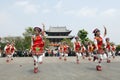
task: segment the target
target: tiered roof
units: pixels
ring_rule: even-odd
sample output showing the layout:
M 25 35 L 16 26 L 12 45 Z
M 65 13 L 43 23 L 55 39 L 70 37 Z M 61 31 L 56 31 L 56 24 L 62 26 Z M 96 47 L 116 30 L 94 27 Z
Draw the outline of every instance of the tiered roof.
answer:
M 45 37 L 49 39 L 64 39 L 64 38 L 73 39 L 73 36 L 68 35 L 72 30 L 67 30 L 65 26 L 64 27 L 50 27 L 49 30 L 44 31 L 46 32 L 46 34 L 48 34 L 48 36 Z M 59 34 L 62 33 L 62 34 L 68 34 L 64 36 L 64 35 L 54 35 L 52 36 L 52 35 L 49 35 L 49 34 L 51 34 L 51 33 L 54 34 L 55 33 L 56 34 L 56 33 L 59 33 Z M 67 36 L 68 35 L 68 36 Z
M 46 33 L 50 33 L 51 32 L 55 33 L 58 32 L 56 33 L 63 32 L 69 32 L 70 34 L 71 30 L 67 30 L 66 27 L 50 27 L 49 30 L 46 31 Z

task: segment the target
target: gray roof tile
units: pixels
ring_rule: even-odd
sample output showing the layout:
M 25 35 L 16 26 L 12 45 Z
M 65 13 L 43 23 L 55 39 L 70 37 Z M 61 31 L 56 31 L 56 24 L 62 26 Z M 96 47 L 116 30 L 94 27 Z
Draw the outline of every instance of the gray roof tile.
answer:
M 67 30 L 66 27 L 50 27 L 49 30 L 45 31 L 48 32 L 69 32 L 71 30 Z

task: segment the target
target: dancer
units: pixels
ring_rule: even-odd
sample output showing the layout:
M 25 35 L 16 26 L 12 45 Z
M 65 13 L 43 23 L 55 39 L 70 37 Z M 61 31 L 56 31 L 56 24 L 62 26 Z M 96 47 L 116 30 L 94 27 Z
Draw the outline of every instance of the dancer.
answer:
M 93 42 L 92 47 L 93 45 L 93 61 L 99 60 L 98 59 L 97 53 L 96 49 L 97 51 L 96 46 Z
M 101 64 L 103 57 L 104 52 L 103 47 L 103 39 L 100 35 L 100 30 L 96 28 L 93 32 L 94 34 L 94 42 L 96 46 L 96 48 L 98 59 L 98 63 L 96 67 L 97 71 L 101 71 L 102 69 Z
M 16 50 L 14 43 L 13 41 L 11 44 L 11 60 L 13 60 L 13 56 Z
M 88 47 L 87 45 L 88 49 L 88 56 L 89 54 L 88 59 L 90 61 L 91 61 L 93 53 L 93 46 L 91 42 L 88 42 Z
M 68 53 L 69 53 L 68 49 L 69 47 L 65 41 L 63 43 L 63 48 L 64 60 L 65 62 L 67 59 Z
M 63 53 L 63 43 L 61 42 L 58 48 L 59 54 L 59 59 L 62 59 Z
M 32 43 L 31 48 L 32 54 L 34 61 L 34 73 L 37 73 L 38 71 L 38 64 L 41 64 L 42 63 L 42 59 L 44 52 L 44 42 L 43 37 L 40 33 L 42 32 L 42 29 L 38 27 L 35 27 L 34 30 L 34 34 L 36 35 L 32 36 Z
M 116 48 L 117 47 L 113 44 L 112 43 L 111 48 L 113 58 L 115 58 Z
M 74 45 L 74 50 L 76 54 L 76 63 L 79 64 L 80 57 L 82 56 L 80 52 L 80 45 L 81 47 L 80 42 L 78 37 L 75 37 L 76 42 L 75 40 Z
M 110 63 L 112 61 L 110 60 L 112 53 L 111 55 L 111 50 L 110 39 L 108 38 L 105 39 L 106 43 L 106 47 L 104 48 L 106 48 L 107 58 L 107 63 Z
M 7 57 L 7 58 L 6 62 L 10 62 L 12 56 L 11 51 L 11 46 L 9 41 L 7 41 L 7 43 L 4 48 L 5 53 Z
M 82 43 L 81 45 L 81 50 L 80 51 L 82 55 L 82 58 L 85 59 L 86 55 L 86 49 L 84 45 Z

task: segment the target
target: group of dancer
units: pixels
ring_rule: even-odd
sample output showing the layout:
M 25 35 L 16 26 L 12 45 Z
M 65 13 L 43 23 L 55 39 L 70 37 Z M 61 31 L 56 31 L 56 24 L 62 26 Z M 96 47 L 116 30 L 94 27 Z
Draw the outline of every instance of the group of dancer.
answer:
M 104 58 L 106 58 L 107 62 L 110 63 L 110 59 L 113 54 L 113 58 L 115 58 L 115 49 L 116 49 L 114 44 L 111 45 L 110 43 L 110 39 L 108 38 L 104 39 L 106 40 L 106 43 L 103 42 L 103 39 L 100 34 L 100 30 L 98 29 L 96 29 L 93 31 L 94 35 L 94 43 L 90 42 L 89 41 L 87 47 L 86 47 L 80 42 L 79 37 L 75 37 L 76 42 L 75 40 L 74 45 L 74 50 L 76 54 L 76 63 L 78 64 L 80 63 L 80 59 L 82 56 L 83 60 L 86 56 L 86 51 L 88 54 L 88 60 L 90 60 L 91 61 L 93 57 L 93 61 L 97 60 L 98 62 L 97 66 L 96 64 L 96 68 L 99 72 L 100 71 L 102 70 L 101 63 Z M 43 57 L 45 53 L 45 42 L 43 38 L 44 37 L 44 33 L 42 29 L 38 27 L 34 27 L 34 36 L 32 36 L 31 41 L 31 47 L 30 51 L 32 54 L 32 55 L 34 62 L 34 73 L 36 73 L 40 70 L 38 70 L 38 65 L 43 63 Z M 64 56 L 64 59 L 66 62 L 69 51 L 68 49 L 69 47 L 68 45 L 65 41 L 61 43 L 58 49 L 60 54 L 59 59 L 62 59 L 62 56 Z M 7 54 L 7 59 L 6 61 L 8 62 L 14 58 L 12 58 L 14 51 L 17 49 L 14 47 L 14 43 L 11 43 L 11 44 L 8 42 L 4 49 L 6 54 Z
M 108 62 L 106 63 L 110 63 L 111 62 L 110 58 L 111 60 L 111 57 L 115 58 L 115 52 L 116 48 L 115 45 L 110 43 L 110 39 L 109 38 L 105 38 L 105 41 L 104 38 L 102 38 L 100 34 L 100 30 L 96 28 L 93 32 L 94 34 L 94 42 L 89 42 L 87 43 L 87 47 L 83 44 L 80 42 L 79 37 L 75 37 L 76 42 L 75 40 L 74 45 L 74 50 L 76 54 L 76 63 L 79 64 L 80 62 L 80 58 L 86 59 L 84 58 L 88 57 L 88 60 L 91 61 L 93 57 L 93 61 L 96 61 L 97 59 L 98 63 L 96 66 L 96 69 L 99 71 L 103 70 L 102 69 L 101 63 L 103 59 L 104 61 L 104 59 Z M 64 42 L 60 44 L 59 49 L 60 56 L 59 59 L 62 59 L 62 55 L 63 56 L 65 61 L 67 60 L 66 55 L 67 57 L 69 52 L 68 48 L 69 48 L 68 44 L 65 43 L 67 42 Z

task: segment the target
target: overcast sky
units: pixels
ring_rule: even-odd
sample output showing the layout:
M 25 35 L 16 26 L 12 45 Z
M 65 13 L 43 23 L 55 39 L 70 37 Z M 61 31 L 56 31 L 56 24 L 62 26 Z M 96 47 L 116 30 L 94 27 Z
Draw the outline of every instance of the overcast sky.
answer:
M 0 35 L 1 37 L 8 36 L 22 36 L 22 33 L 26 30 L 24 29 L 30 26 L 32 27 L 37 26 L 42 26 L 41 23 L 43 23 L 46 25 L 46 29 L 49 29 L 50 26 L 55 26 L 53 27 L 60 26 L 65 26 L 68 28 L 66 29 L 72 30 L 71 35 L 76 35 L 78 31 L 78 30 L 85 29 L 89 33 L 88 37 L 91 39 L 93 39 L 94 35 L 93 36 L 92 32 L 95 28 L 99 28 L 103 34 L 104 30 L 103 25 L 105 25 L 107 29 L 107 37 L 110 37 L 111 41 L 116 43 L 119 44 L 120 42 L 120 0 L 0 0 Z

